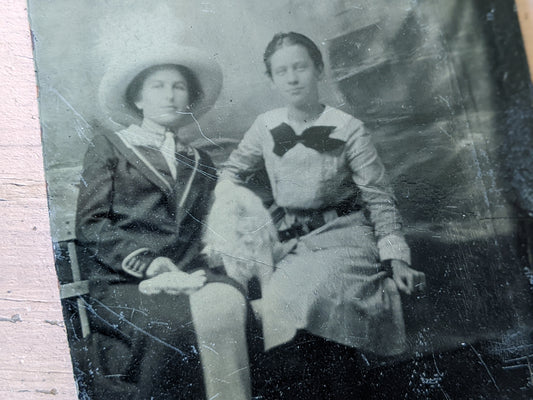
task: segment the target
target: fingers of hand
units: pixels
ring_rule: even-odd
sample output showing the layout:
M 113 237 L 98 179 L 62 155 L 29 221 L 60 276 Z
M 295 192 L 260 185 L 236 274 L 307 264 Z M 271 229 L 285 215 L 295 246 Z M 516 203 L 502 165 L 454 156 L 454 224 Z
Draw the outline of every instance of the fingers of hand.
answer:
M 186 279 L 182 279 L 182 287 L 184 288 L 189 287 L 194 288 L 198 288 L 202 286 L 206 283 L 207 278 L 206 276 L 206 272 L 203 270 L 199 270 L 190 274 L 186 274 Z
M 168 258 L 164 257 L 158 257 L 151 262 L 147 269 L 145 273 L 147 277 L 154 277 L 160 274 L 168 272 L 179 271 L 178 267 Z
M 406 294 L 410 294 L 409 288 L 408 287 L 404 281 L 403 276 L 401 276 L 395 275 L 393 278 L 397 286 L 400 291 L 406 293 Z
M 190 290 L 196 290 L 204 285 L 207 279 L 205 271 L 195 271 L 194 273 L 188 274 L 181 271 L 173 271 L 171 272 L 165 272 L 158 275 L 153 278 L 145 280 L 139 284 L 139 290 L 145 294 L 156 294 L 163 292 L 174 295 L 185 293 Z
M 204 285 L 207 279 L 205 275 L 199 275 L 193 276 L 189 275 L 189 277 L 181 282 L 181 288 L 195 288 L 200 287 Z
M 142 281 L 139 285 L 139 291 L 144 294 L 147 295 L 153 295 L 157 294 L 161 292 L 161 289 L 155 285 L 150 281 L 152 280 L 144 280 L 146 281 Z
M 413 285 L 412 278 L 410 275 L 404 275 L 406 276 L 401 276 L 400 279 L 402 281 L 404 288 L 403 292 L 407 294 L 408 295 L 412 294 L 413 289 Z
M 166 258 L 161 258 L 159 262 L 156 265 L 157 268 L 160 274 L 161 273 L 175 271 L 177 268 L 173 262 L 170 259 Z
M 421 292 L 426 290 L 426 277 L 424 273 L 420 272 L 418 272 L 415 279 L 415 289 Z
M 145 273 L 146 276 L 150 278 L 155 276 L 159 274 L 160 272 L 158 265 L 155 265 L 151 264 L 147 269 Z
M 412 293 L 416 290 L 415 285 L 415 284 L 417 281 L 416 277 L 415 279 L 415 274 L 411 273 L 410 272 L 407 276 L 408 284 L 409 290 L 410 288 L 410 293 Z
M 156 259 L 149 265 L 145 272 L 145 275 L 150 278 L 155 276 L 161 273 L 161 263 Z
M 175 289 L 168 289 L 164 292 L 170 295 L 182 295 L 180 294 L 190 295 L 198 290 L 203 286 L 201 284 L 200 286 L 187 288 Z

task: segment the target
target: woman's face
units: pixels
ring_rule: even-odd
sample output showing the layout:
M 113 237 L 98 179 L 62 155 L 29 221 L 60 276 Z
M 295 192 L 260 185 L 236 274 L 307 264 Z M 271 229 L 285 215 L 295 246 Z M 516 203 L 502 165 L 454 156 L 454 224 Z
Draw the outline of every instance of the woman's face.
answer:
M 174 127 L 187 117 L 188 112 L 187 108 L 189 104 L 189 92 L 187 82 L 181 73 L 175 69 L 171 68 L 167 68 L 153 72 L 144 80 L 139 97 L 135 104 L 143 113 L 143 118 L 148 119 L 164 127 Z
M 282 47 L 275 52 L 270 59 L 273 83 L 290 105 L 298 107 L 312 106 L 319 102 L 318 83 L 322 76 L 322 70 L 317 69 L 306 48 L 297 44 Z

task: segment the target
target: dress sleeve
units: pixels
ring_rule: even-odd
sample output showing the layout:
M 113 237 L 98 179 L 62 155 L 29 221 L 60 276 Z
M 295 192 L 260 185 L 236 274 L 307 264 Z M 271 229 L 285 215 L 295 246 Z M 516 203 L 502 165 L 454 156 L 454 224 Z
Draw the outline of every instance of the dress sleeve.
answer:
M 117 271 L 123 271 L 138 278 L 142 278 L 146 269 L 156 256 L 149 249 L 143 248 L 123 234 L 115 226 L 116 218 L 113 213 L 113 198 L 115 169 L 118 161 L 114 150 L 110 142 L 102 136 L 94 138 L 93 145 L 86 153 L 81 174 L 76 216 L 76 232 L 77 238 L 81 245 L 87 248 L 103 264 Z
M 386 174 L 384 166 L 377 153 L 370 136 L 360 121 L 353 119 L 348 122 L 347 128 L 351 133 L 347 142 L 347 149 L 346 153 L 352 173 L 352 178 L 360 190 L 362 198 L 369 212 L 376 236 L 381 261 L 392 259 L 398 259 L 410 264 L 410 250 L 405 241 L 402 231 L 402 220 L 397 208 L 396 200 Z
M 261 117 L 258 117 L 246 133 L 236 149 L 231 154 L 226 162 L 222 164 L 220 176 L 220 180 L 230 180 L 236 183 L 242 183 L 249 175 L 262 169 L 264 165 L 263 152 L 264 141 L 263 134 L 265 127 Z

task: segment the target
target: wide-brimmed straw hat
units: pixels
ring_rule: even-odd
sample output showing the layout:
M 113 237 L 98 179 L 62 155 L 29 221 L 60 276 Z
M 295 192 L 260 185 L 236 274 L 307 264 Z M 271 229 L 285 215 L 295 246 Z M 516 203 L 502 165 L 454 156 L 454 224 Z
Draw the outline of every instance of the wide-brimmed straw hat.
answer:
M 221 89 L 223 80 L 222 71 L 218 63 L 206 53 L 196 48 L 170 44 L 159 48 L 151 47 L 140 49 L 130 54 L 122 54 L 109 64 L 99 86 L 99 102 L 103 112 L 104 123 L 111 127 L 128 126 L 132 124 L 140 124 L 141 118 L 128 102 L 125 97 L 127 88 L 132 81 L 139 73 L 148 68 L 156 65 L 173 64 L 185 66 L 195 75 L 201 87 L 203 95 L 191 111 L 194 118 L 198 118 L 209 110 L 217 99 Z M 191 117 L 190 122 L 194 121 Z

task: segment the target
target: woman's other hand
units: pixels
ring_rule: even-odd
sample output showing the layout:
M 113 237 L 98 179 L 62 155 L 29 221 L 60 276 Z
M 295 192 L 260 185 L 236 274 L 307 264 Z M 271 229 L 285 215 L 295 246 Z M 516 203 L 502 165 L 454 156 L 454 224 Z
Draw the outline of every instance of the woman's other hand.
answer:
M 156 257 L 150 264 L 145 272 L 146 278 L 152 278 L 158 275 L 163 273 L 168 272 L 180 271 L 178 267 L 174 264 L 172 260 L 166 257 Z
M 185 294 L 190 294 L 202 287 L 206 281 L 206 273 L 202 269 L 189 274 L 179 270 L 161 273 L 154 277 L 140 282 L 139 287 L 139 291 L 144 294 L 149 295 L 158 294 L 162 292 L 172 295 Z
M 425 290 L 426 284 L 426 279 L 424 273 L 410 268 L 408 264 L 403 261 L 399 260 L 391 260 L 391 263 L 393 278 L 399 290 L 404 293 L 409 295 L 416 291 L 421 292 Z

